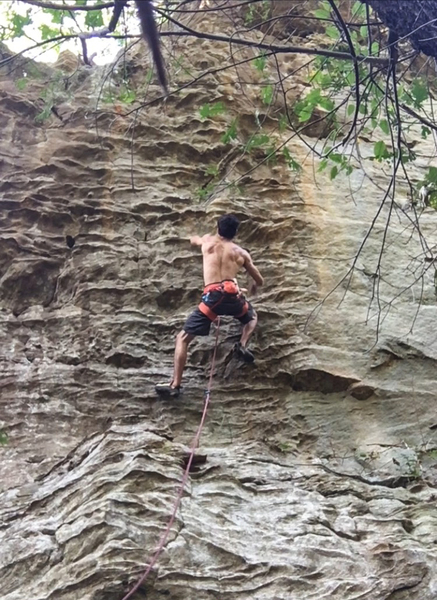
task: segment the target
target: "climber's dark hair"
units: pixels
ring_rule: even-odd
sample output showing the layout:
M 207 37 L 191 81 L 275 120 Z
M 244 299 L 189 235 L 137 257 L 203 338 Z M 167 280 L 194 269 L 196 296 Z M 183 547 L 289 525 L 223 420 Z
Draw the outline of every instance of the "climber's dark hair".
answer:
M 219 235 L 225 238 L 230 240 L 234 238 L 237 232 L 240 223 L 238 219 L 234 214 L 228 214 L 224 215 L 218 219 L 218 231 Z

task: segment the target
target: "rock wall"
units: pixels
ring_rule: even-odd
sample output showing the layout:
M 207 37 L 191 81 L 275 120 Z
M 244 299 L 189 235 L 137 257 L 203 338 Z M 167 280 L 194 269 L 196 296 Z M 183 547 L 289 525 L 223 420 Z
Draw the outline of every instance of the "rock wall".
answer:
M 278 126 L 256 92 L 257 75 L 248 63 L 220 73 L 228 49 L 208 41 L 179 39 L 175 48 L 189 65 L 190 75 L 210 70 L 197 84 L 168 98 L 150 102 L 137 113 L 117 99 L 123 88 L 118 74 L 83 68 L 49 72 L 50 81 L 62 82 L 52 94 L 54 110 L 42 120 L 51 83 L 34 77 L 21 92 L 10 69 L 2 74 L 0 85 L 0 197 L 0 362 L 2 375 L 0 424 L 9 441 L 1 447 L 0 576 L 3 600 L 119 600 L 139 576 L 167 523 L 181 481 L 184 462 L 202 411 L 202 399 L 210 366 L 213 337 L 193 342 L 181 399 L 164 403 L 156 398 L 153 385 L 171 375 L 174 337 L 198 299 L 202 283 L 200 258 L 188 237 L 212 230 L 220 213 L 233 211 L 242 221 L 240 238 L 267 280 L 255 303 L 260 322 L 252 343 L 256 366 L 241 365 L 231 356 L 239 326 L 226 320 L 222 328 L 211 404 L 198 453 L 207 457 L 193 468 L 180 510 L 159 564 L 134 598 L 185 600 L 292 600 L 329 598 L 333 600 L 434 600 L 437 595 L 436 433 L 435 398 L 437 344 L 433 326 L 437 315 L 432 275 L 416 278 L 425 255 L 407 213 L 394 213 L 379 274 L 377 264 L 388 206 L 360 256 L 352 280 L 345 280 L 329 294 L 347 272 L 379 205 L 388 176 L 379 163 L 332 181 L 315 170 L 304 139 L 291 138 L 288 149 L 304 169 L 294 174 L 284 163 L 258 165 L 263 155 L 244 155 L 236 142 L 222 143 L 223 130 L 238 116 L 240 137 L 254 132 L 254 107 L 274 132 Z M 146 70 L 143 49 L 135 48 L 119 69 L 128 69 L 131 85 L 141 92 Z M 422 229 L 432 247 L 436 233 L 437 216 L 428 208 L 421 216 Z M 204 198 L 210 164 L 217 165 L 221 181 L 243 186 L 221 185 Z M 199 118 L 200 106 L 218 101 L 225 103 L 227 112 L 212 119 Z M 291 72 L 304 62 L 303 57 L 281 57 L 281 72 Z M 305 86 L 304 71 L 290 81 L 289 101 Z M 172 74 L 172 85 L 183 84 L 188 77 L 182 66 Z M 406 201 L 408 188 L 399 186 L 398 201 Z M 378 300 L 370 303 L 375 279 L 379 288 Z M 252 52 L 245 48 L 233 57 L 241 60 Z M 159 97 L 159 89 L 152 84 L 148 98 Z M 372 148 L 361 141 L 363 156 Z

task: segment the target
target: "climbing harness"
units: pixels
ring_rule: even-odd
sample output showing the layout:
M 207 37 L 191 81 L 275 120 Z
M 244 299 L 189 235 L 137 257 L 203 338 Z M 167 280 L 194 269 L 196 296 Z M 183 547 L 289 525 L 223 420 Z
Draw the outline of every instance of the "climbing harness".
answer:
M 204 289 L 201 303 L 199 304 L 198 309 L 208 318 L 212 321 L 216 320 L 218 316 L 214 311 L 226 298 L 225 294 L 239 298 L 243 298 L 238 285 L 235 280 L 222 280 L 224 281 L 209 284 Z M 214 292 L 216 291 L 221 292 L 222 295 L 218 301 L 210 308 L 205 302 L 210 292 Z M 241 312 L 234 317 L 236 318 L 241 318 L 249 311 L 249 303 L 244 299 L 244 303 Z
M 160 555 L 163 550 L 180 505 L 188 478 L 192 462 L 194 458 L 195 452 L 198 445 L 203 428 L 209 404 L 217 353 L 220 324 L 220 317 L 217 317 L 217 326 L 215 340 L 215 345 L 212 360 L 208 386 L 205 391 L 204 400 L 204 405 L 200 423 L 194 437 L 188 461 L 183 475 L 182 480 L 170 519 L 166 529 L 161 537 L 156 550 L 146 570 L 131 590 L 124 596 L 122 600 L 127 600 L 140 588 L 155 565 Z

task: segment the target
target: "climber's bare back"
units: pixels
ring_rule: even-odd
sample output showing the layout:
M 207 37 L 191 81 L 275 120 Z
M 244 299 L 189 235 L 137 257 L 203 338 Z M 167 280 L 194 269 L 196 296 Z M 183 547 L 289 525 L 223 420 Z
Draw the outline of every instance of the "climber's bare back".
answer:
M 257 268 L 254 266 L 249 253 L 230 240 L 225 239 L 218 235 L 206 235 L 202 237 L 196 236 L 190 239 L 193 245 L 201 246 L 203 257 L 203 265 L 204 281 L 205 285 L 229 279 L 234 279 L 241 268 L 244 268 L 253 278 L 257 283 L 262 279 Z

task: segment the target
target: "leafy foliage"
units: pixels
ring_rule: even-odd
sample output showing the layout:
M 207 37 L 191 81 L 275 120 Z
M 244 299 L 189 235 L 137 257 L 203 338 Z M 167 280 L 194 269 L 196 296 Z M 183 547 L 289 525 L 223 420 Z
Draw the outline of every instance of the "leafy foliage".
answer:
M 227 144 L 233 140 L 237 139 L 238 132 L 237 128 L 238 122 L 238 118 L 234 118 L 224 133 L 221 138 L 221 140 L 223 144 Z
M 245 17 L 245 25 L 250 26 L 264 21 L 268 18 L 271 7 L 269 0 L 263 0 L 262 2 L 258 3 L 249 4 L 247 10 Z
M 85 20 L 85 25 L 93 29 L 96 29 L 104 26 L 104 21 L 103 17 L 102 12 L 101 10 L 97 10 L 95 11 L 91 11 L 86 13 Z
M 53 114 L 53 110 L 57 103 L 70 97 L 70 93 L 66 92 L 64 77 L 61 72 L 57 72 L 56 77 L 41 91 L 40 98 L 43 100 L 44 106 L 41 112 L 35 117 L 35 122 L 42 123 L 48 119 Z
M 219 189 L 237 191 L 244 177 L 239 170 L 242 164 L 251 171 L 261 165 L 285 164 L 298 180 L 305 151 L 316 158 L 315 175 L 334 182 L 338 177 L 353 177 L 355 168 L 365 175 L 368 164 L 391 180 L 382 196 L 381 208 L 402 209 L 406 193 L 412 206 L 416 206 L 423 187 L 427 189 L 428 206 L 437 206 L 437 168 L 433 163 L 437 152 L 424 158 L 415 146 L 417 141 L 427 140 L 430 145 L 437 133 L 435 118 L 435 84 L 423 65 L 416 65 L 405 35 L 399 44 L 388 40 L 387 29 L 364 0 L 350 1 L 350 10 L 337 0 L 313 0 L 310 11 L 298 13 L 299 27 L 308 20 L 307 40 L 299 47 L 299 31 L 293 30 L 294 14 L 286 9 L 280 14 L 280 3 L 265 1 L 242 3 L 235 10 L 235 31 L 219 36 L 203 30 L 201 22 L 187 28 L 174 3 L 156 2 L 161 23 L 171 20 L 173 26 L 164 32 L 170 51 L 169 67 L 174 85 L 171 96 L 177 96 L 180 91 L 204 85 L 202 103 L 192 108 L 209 130 L 212 120 L 219 140 L 217 162 L 199 167 L 198 200 L 206 200 Z M 98 31 L 110 22 L 112 10 L 95 10 L 99 0 L 76 0 L 68 11 L 54 6 L 41 8 L 23 1 L 6 3 L 0 28 L 0 41 L 9 42 L 27 39 L 35 54 L 53 47 L 58 51 L 65 42 L 86 58 L 87 35 L 109 37 Z M 102 85 L 99 102 L 116 103 L 115 112 L 130 115 L 161 98 L 151 84 L 153 71 L 148 70 L 140 85 L 127 71 L 119 78 L 112 69 Z M 213 62 L 208 53 L 204 60 L 194 60 L 181 44 L 171 48 L 172 41 L 180 39 L 181 34 L 207 40 L 206 44 L 229 44 L 229 59 Z M 43 123 L 67 94 L 62 79 L 47 84 L 41 95 L 43 107 L 37 119 Z M 127 46 L 132 37 L 135 12 L 130 6 L 115 30 L 113 43 Z M 231 72 L 236 94 L 220 83 L 217 73 Z M 31 75 L 18 76 L 15 83 L 18 91 L 25 92 Z M 245 102 L 245 111 L 240 113 L 239 98 Z M 232 169 L 225 166 L 227 157 L 232 157 Z M 420 226 L 412 217 L 412 222 L 421 236 Z M 275 27 L 283 31 L 275 40 Z M 298 155 L 295 143 L 305 150 Z M 224 15 L 217 8 L 217 17 Z
M 227 112 L 227 108 L 223 102 L 218 102 L 214 104 L 206 104 L 202 106 L 199 111 L 201 118 L 204 119 L 211 118 L 216 116 Z

